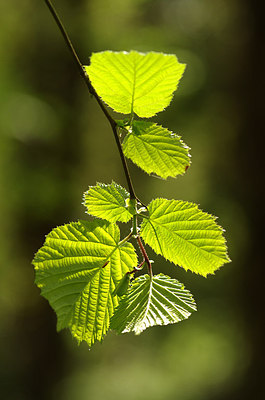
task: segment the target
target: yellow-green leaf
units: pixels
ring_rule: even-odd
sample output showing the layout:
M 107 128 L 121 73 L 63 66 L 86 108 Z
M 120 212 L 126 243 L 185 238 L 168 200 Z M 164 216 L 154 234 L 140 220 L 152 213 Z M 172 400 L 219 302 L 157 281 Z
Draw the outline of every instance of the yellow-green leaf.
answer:
M 118 304 L 118 297 L 111 294 L 124 274 L 137 265 L 137 258 L 133 246 L 128 243 L 119 244 L 120 235 L 118 226 L 101 220 L 88 221 L 81 221 L 57 227 L 47 236 L 44 245 L 38 252 L 33 261 L 36 273 L 36 284 L 41 290 L 41 294 L 47 299 L 57 315 L 57 329 L 69 328 L 73 336 L 79 342 L 86 341 L 90 347 L 96 341 L 101 341 L 108 330 L 111 316 L 113 315 L 114 309 Z
M 162 274 L 150 277 L 149 275 L 142 275 L 134 280 L 126 296 L 123 297 L 111 320 L 111 328 L 119 333 L 134 332 L 139 335 L 146 328 L 158 325 L 166 325 L 176 323 L 189 317 L 192 312 L 196 311 L 196 304 L 190 292 L 184 288 L 184 285 L 174 279 Z
M 200 210 L 196 204 L 182 201 L 170 200 L 160 198 L 152 201 L 148 206 L 149 218 L 145 218 L 142 224 L 140 233 L 145 242 L 152 247 L 155 252 L 163 256 L 170 261 L 184 268 L 204 276 L 211 274 L 224 264 L 230 261 L 227 252 L 226 242 L 223 234 L 223 230 L 215 221 L 216 218 Z
M 131 206 L 129 193 L 122 187 L 114 182 L 108 185 L 99 183 L 95 186 L 91 186 L 88 191 L 84 192 L 84 204 L 87 208 L 87 213 L 100 218 L 105 219 L 111 222 L 121 221 L 122 222 L 128 222 L 132 217 L 135 211 Z
M 185 69 L 185 64 L 179 63 L 175 55 L 152 52 L 144 54 L 136 51 L 122 52 L 103 51 L 105 52 L 93 53 L 91 57 L 91 64 L 84 67 L 94 88 L 103 101 L 116 111 L 125 114 L 130 114 L 134 113 L 141 117 L 150 117 L 166 108 L 169 104 L 181 78 Z
M 179 136 L 174 134 L 168 130 L 154 123 L 143 121 L 134 121 L 131 129 L 130 129 L 123 142 L 123 148 L 125 156 L 129 158 L 137 165 L 149 174 L 153 173 L 165 179 L 170 176 L 175 177 L 180 174 L 183 174 L 190 165 L 189 147 L 183 143 Z

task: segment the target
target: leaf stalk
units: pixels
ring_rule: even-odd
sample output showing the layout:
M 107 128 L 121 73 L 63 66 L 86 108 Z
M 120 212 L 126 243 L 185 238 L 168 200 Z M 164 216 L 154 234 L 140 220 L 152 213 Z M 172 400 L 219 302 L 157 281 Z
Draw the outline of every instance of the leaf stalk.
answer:
M 118 246 L 120 246 L 128 241 L 129 241 L 132 236 L 132 232 L 130 232 L 129 235 L 128 235 L 118 243 Z
M 147 265 L 149 274 L 151 278 L 153 276 L 152 267 L 151 263 L 144 247 L 139 235 L 137 237 L 137 241 L 141 252 Z

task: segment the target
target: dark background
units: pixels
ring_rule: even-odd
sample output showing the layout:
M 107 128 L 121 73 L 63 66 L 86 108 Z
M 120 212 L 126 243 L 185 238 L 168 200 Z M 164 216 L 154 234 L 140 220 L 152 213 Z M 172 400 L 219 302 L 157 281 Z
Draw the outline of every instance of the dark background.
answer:
M 182 136 L 184 141 L 191 147 L 192 165 L 185 176 L 165 181 L 150 177 L 129 164 L 138 196 L 145 202 L 160 196 L 197 202 L 203 210 L 219 216 L 218 222 L 225 227 L 230 256 L 234 260 L 206 279 L 184 271 L 158 258 L 155 272 L 162 271 L 180 280 L 191 290 L 197 301 L 199 310 L 189 320 L 177 325 L 149 329 L 140 336 L 108 334 L 103 344 L 97 344 L 89 351 L 86 343 L 78 347 L 67 331 L 56 334 L 56 317 L 35 286 L 31 260 L 52 227 L 86 216 L 81 201 L 83 191 L 97 182 L 126 184 L 112 133 L 96 103 L 89 95 L 44 1 L 14 0 L 0 2 L 0 215 L 0 397 L 7 400 L 133 399 L 142 400 L 224 400 L 264 399 L 264 262 L 264 111 L 264 25 L 263 14 L 256 0 L 57 0 L 55 4 L 70 34 L 83 63 L 88 63 L 91 51 L 118 50 L 160 51 L 174 54 L 188 66 L 173 101 L 168 109 L 154 119 Z

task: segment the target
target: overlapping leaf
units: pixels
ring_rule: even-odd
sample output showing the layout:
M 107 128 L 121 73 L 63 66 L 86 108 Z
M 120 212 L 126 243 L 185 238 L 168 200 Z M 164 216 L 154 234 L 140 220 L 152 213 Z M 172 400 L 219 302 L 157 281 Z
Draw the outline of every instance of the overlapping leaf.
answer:
M 111 107 L 117 112 L 128 114 L 134 113 L 141 117 L 150 117 L 161 111 L 168 106 L 176 89 L 185 69 L 185 64 L 179 63 L 175 55 L 170 55 L 152 52 L 144 54 L 135 51 L 125 52 L 119 52 L 103 51 L 105 52 L 94 53 L 91 58 L 91 65 L 84 67 L 92 84 L 103 101 Z
M 174 177 L 179 174 L 183 174 L 190 164 L 189 148 L 183 143 L 179 136 L 172 133 L 166 129 L 154 123 L 139 121 L 133 122 L 131 131 L 127 134 L 123 142 L 123 148 L 125 156 L 129 158 L 147 173 L 154 173 L 165 179 L 169 176 Z
M 119 333 L 124 333 L 133 331 L 138 335 L 144 330 L 149 327 L 157 325 L 166 325 L 175 323 L 188 318 L 192 312 L 196 311 L 196 305 L 190 292 L 186 290 L 183 285 L 176 280 L 162 274 L 151 277 L 148 275 L 143 275 L 137 278 L 133 283 L 126 296 L 123 297 L 111 321 L 111 329 L 115 330 Z
M 36 273 L 36 283 L 41 290 L 41 294 L 47 299 L 57 315 L 58 320 L 57 325 L 58 330 L 69 327 L 73 336 L 80 342 L 85 340 L 90 347 L 96 340 L 101 342 L 109 327 L 110 319 L 118 302 L 118 298 L 112 296 L 113 290 L 124 274 L 138 264 L 133 246 L 129 243 L 119 244 L 120 236 L 118 227 L 114 224 L 99 220 L 90 222 L 80 221 L 55 228 L 47 237 L 44 245 L 38 252 L 33 261 Z
M 124 188 L 114 182 L 109 185 L 99 183 L 95 186 L 91 186 L 88 191 L 84 193 L 84 205 L 87 207 L 88 213 L 94 216 L 102 218 L 112 222 L 120 221 L 121 222 L 128 222 L 132 217 L 135 212 L 134 208 L 130 201 L 129 194 Z
M 145 242 L 151 246 L 156 253 L 160 254 L 172 262 L 201 275 L 205 276 L 212 273 L 225 263 L 230 262 L 227 252 L 226 242 L 223 236 L 223 229 L 215 223 L 216 218 L 198 209 L 198 206 L 192 203 L 173 200 L 159 199 L 155 199 L 148 205 L 149 214 L 149 218 L 144 219 L 141 228 L 141 235 Z

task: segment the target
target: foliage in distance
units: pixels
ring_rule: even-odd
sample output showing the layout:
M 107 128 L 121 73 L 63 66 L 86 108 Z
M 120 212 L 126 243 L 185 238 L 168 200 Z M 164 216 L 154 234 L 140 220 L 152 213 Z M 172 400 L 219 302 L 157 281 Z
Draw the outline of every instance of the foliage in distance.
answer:
M 163 274 L 153 275 L 151 263 L 141 239 L 157 253 L 177 266 L 204 276 L 212 274 L 229 260 L 223 230 L 216 222 L 216 218 L 199 209 L 196 204 L 184 201 L 159 198 L 153 200 L 146 206 L 138 199 L 133 198 L 126 189 L 113 182 L 91 186 L 84 194 L 83 203 L 91 220 L 74 222 L 56 228 L 46 237 L 46 241 L 33 259 L 36 275 L 36 283 L 41 290 L 41 294 L 47 299 L 57 315 L 57 329 L 69 328 L 73 336 L 79 342 L 86 341 L 90 348 L 96 341 L 102 341 L 110 328 L 118 333 L 134 332 L 138 334 L 149 327 L 176 323 L 188 318 L 196 309 L 196 303 L 191 293 L 177 280 Z M 176 56 L 160 53 L 116 52 L 107 51 L 93 54 L 90 65 L 84 68 L 96 92 L 104 102 L 115 111 L 127 115 L 123 120 L 116 120 L 116 126 L 123 139 L 122 148 L 123 154 L 148 174 L 155 174 L 164 179 L 184 174 L 190 164 L 189 148 L 178 135 L 155 123 L 144 120 L 136 120 L 134 116 L 150 118 L 168 106 L 185 69 L 185 65 L 178 62 Z M 133 224 L 127 236 L 121 239 L 117 222 Z M 146 266 L 148 274 L 140 273 Z

